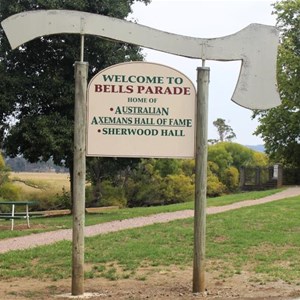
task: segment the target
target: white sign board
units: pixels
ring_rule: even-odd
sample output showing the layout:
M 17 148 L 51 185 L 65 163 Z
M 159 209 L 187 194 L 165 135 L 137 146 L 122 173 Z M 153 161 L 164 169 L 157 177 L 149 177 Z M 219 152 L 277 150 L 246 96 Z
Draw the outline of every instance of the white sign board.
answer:
M 191 80 L 177 70 L 163 65 L 143 62 L 129 62 L 115 65 L 104 70 L 95 75 L 89 83 L 88 92 L 87 135 L 87 156 L 121 157 L 146 157 L 193 158 L 195 153 L 195 124 L 196 102 L 196 90 Z

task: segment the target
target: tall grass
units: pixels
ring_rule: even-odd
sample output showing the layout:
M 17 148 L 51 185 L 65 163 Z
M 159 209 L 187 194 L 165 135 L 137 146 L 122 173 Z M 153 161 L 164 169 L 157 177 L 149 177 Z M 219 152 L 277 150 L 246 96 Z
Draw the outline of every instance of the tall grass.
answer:
M 23 172 L 17 173 L 15 172 L 11 172 L 9 177 L 11 181 L 22 189 L 22 197 L 25 199 L 34 194 L 39 194 L 43 193 L 47 195 L 54 195 L 60 192 L 63 188 L 69 191 L 70 185 L 69 174 L 65 173 L 45 173 Z
M 18 196 L 18 200 L 29 201 L 36 201 L 39 205 L 34 209 L 44 210 L 51 209 L 60 208 L 61 206 L 59 202 L 62 195 L 70 190 L 70 184 L 69 175 L 66 173 L 45 173 L 23 172 L 18 173 L 16 172 L 11 172 L 9 177 L 15 187 L 19 189 Z

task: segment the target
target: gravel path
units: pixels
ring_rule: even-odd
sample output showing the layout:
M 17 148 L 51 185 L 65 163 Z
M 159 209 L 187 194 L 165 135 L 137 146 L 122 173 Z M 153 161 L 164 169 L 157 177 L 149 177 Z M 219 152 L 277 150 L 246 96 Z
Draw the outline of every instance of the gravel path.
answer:
M 182 219 L 193 217 L 195 211 L 191 210 L 184 210 L 175 212 L 157 214 L 144 217 L 139 217 L 118 221 L 114 221 L 85 227 L 85 236 L 88 237 L 117 231 L 126 229 L 142 227 L 156 223 L 165 223 L 173 220 Z M 20 237 L 5 239 L 0 241 L 0 253 L 3 253 L 14 250 L 32 248 L 38 246 L 54 243 L 63 240 L 72 240 L 72 229 L 67 229 L 63 230 L 59 230 L 55 231 L 29 235 Z M 224 206 L 207 208 L 207 214 L 214 214 L 244 207 L 256 205 L 300 195 L 300 187 L 290 187 L 283 191 L 270 196 L 255 200 L 248 200 Z

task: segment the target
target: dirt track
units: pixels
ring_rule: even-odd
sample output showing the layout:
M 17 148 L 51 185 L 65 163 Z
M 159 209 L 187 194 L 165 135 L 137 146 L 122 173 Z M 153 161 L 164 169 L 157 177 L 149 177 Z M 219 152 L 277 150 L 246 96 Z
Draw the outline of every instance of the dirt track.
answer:
M 114 221 L 85 227 L 85 237 L 93 236 L 126 229 L 142 227 L 156 223 L 166 223 L 173 220 L 193 217 L 195 211 L 191 210 L 185 210 L 169 213 L 162 213 L 145 217 L 140 217 L 128 219 L 120 221 Z M 32 248 L 37 246 L 49 244 L 64 240 L 72 240 L 72 229 L 66 229 L 64 230 L 60 230 L 30 235 L 22 237 L 13 238 L 2 240 L 0 242 L 0 253 L 3 253 L 14 250 Z M 207 208 L 207 214 L 214 214 L 244 207 L 256 205 L 278 200 L 299 195 L 300 195 L 300 187 L 290 187 L 283 191 L 270 196 L 255 200 L 248 200 L 224 206 Z

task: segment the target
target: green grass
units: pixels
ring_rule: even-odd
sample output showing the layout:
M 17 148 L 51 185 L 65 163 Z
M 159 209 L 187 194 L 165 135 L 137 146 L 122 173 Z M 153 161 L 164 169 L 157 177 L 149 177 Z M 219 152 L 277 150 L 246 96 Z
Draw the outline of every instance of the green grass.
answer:
M 171 212 L 189 209 L 194 209 L 194 201 L 164 206 L 147 207 L 127 208 L 116 210 L 110 210 L 97 214 L 86 214 L 86 226 L 93 225 L 116 220 L 120 220 L 142 216 L 146 216 L 164 212 Z M 19 230 L 10 231 L 10 221 L 0 221 L 0 225 L 6 225 L 8 230 L 0 230 L 0 239 L 22 236 L 29 234 L 55 230 L 72 228 L 72 216 L 61 216 L 63 217 L 41 218 L 33 218 L 30 222 L 32 228 L 25 231 L 17 231 Z M 258 199 L 273 194 L 284 189 L 275 189 L 272 190 L 249 192 L 234 194 L 213 198 L 209 198 L 207 201 L 207 206 L 220 206 L 251 199 Z M 25 224 L 25 220 L 16 220 L 14 224 Z
M 240 274 L 244 269 L 254 273 L 252 280 L 262 282 L 280 279 L 289 282 L 300 284 L 300 264 L 299 259 L 300 241 L 299 237 L 300 229 L 299 213 L 300 209 L 300 201 L 299 196 L 262 205 L 244 208 L 215 215 L 207 215 L 207 243 L 206 252 L 209 269 L 218 271 L 221 279 L 236 274 Z M 150 267 L 158 270 L 173 265 L 184 268 L 192 265 L 193 249 L 193 219 L 185 219 L 171 222 L 163 225 L 159 224 L 93 237 L 86 239 L 85 247 L 86 278 L 105 277 L 111 280 L 116 280 L 120 278 L 135 278 L 141 280 L 147 279 L 147 274 L 139 274 L 139 268 Z M 71 277 L 71 242 L 64 241 L 55 244 L 22 251 L 16 251 L 0 255 L 0 278 L 24 277 L 41 278 L 49 278 L 56 280 Z
M 280 188 L 282 189 L 276 189 L 260 191 L 255 191 L 240 193 L 227 195 L 214 198 L 209 198 L 207 201 L 207 205 L 208 207 L 213 206 L 219 206 L 228 205 L 237 202 L 249 200 L 253 200 L 265 197 L 276 193 L 284 190 L 284 188 Z
M 279 278 L 288 282 L 297 281 L 300 283 L 300 264 L 299 259 L 300 241 L 299 237 L 300 229 L 299 213 L 300 205 L 300 201 L 299 197 L 295 197 L 245 209 L 236 210 L 224 215 L 220 218 L 216 215 L 209 216 L 210 222 L 214 226 L 209 226 L 208 234 L 210 242 L 216 247 L 211 247 L 208 256 L 212 259 L 220 259 L 224 262 L 230 262 L 230 268 L 231 272 L 238 272 L 242 269 L 246 268 L 256 272 L 264 274 L 268 280 L 278 279 Z

